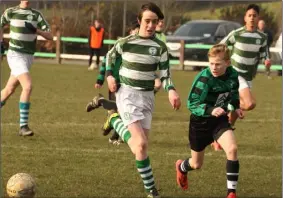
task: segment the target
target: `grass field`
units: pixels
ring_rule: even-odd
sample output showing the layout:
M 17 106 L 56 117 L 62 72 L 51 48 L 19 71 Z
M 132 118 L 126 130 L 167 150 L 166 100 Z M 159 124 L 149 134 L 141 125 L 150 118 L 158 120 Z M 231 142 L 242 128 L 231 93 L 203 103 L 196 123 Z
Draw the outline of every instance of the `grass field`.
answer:
M 106 111 L 98 109 L 90 113 L 85 113 L 85 105 L 97 92 L 93 87 L 97 73 L 87 71 L 87 66 L 42 64 L 34 64 L 32 70 L 33 83 L 34 87 L 31 101 L 30 126 L 35 132 L 35 136 L 26 138 L 18 136 L 19 121 L 18 104 L 20 88 L 10 99 L 1 111 L 2 186 L 3 190 L 9 177 L 18 172 L 28 172 L 35 178 L 37 185 L 37 197 L 145 197 L 141 180 L 136 170 L 134 158 L 125 144 L 118 147 L 108 144 L 108 138 L 101 135 L 101 126 L 106 116 Z M 187 132 L 189 116 L 189 112 L 186 107 L 187 95 L 196 72 L 173 71 L 173 80 L 182 99 L 182 108 L 176 112 L 171 109 L 166 93 L 162 91 L 157 94 L 155 111 L 153 117 L 152 132 L 150 138 L 150 156 L 156 182 L 162 197 L 225 197 L 226 193 L 225 156 L 223 152 L 216 152 L 207 147 L 205 162 L 202 169 L 189 174 L 190 189 L 185 192 L 178 188 L 175 181 L 175 161 L 180 158 L 185 159 L 190 155 L 187 146 Z M 274 77 L 271 81 L 260 73 L 254 81 L 253 91 L 256 95 L 258 104 L 255 110 L 246 114 L 246 118 L 238 122 L 236 132 L 239 148 L 240 174 L 238 188 L 238 194 L 239 198 L 254 197 L 281 197 L 281 170 L 282 152 L 281 136 L 282 92 L 282 77 Z M 6 62 L 2 67 L 1 82 L 3 87 L 9 75 L 9 70 Z M 101 92 L 106 95 L 106 87 Z

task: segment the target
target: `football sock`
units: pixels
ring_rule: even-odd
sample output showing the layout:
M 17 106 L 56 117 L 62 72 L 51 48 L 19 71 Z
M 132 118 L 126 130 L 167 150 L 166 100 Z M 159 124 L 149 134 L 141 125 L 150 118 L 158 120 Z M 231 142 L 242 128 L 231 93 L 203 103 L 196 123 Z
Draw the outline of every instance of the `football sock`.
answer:
M 239 174 L 239 162 L 238 160 L 236 161 L 227 160 L 226 167 L 227 183 L 228 195 L 231 192 L 236 192 L 237 183 Z
M 122 121 L 119 117 L 113 117 L 110 122 L 112 126 L 119 135 L 124 142 L 127 143 L 128 143 L 128 141 L 131 137 L 131 135 L 128 129 L 126 128 L 128 127 L 125 127 L 123 122 Z
M 187 159 L 183 161 L 180 165 L 179 169 L 182 173 L 186 174 L 188 171 L 195 170 L 190 166 L 189 162 L 189 159 Z
M 149 157 L 146 158 L 146 159 L 139 161 L 140 160 L 136 160 L 136 165 L 139 173 L 143 181 L 144 187 L 145 188 L 147 192 L 148 191 L 154 188 L 155 186 L 154 178 L 153 175 L 150 163 Z
M 29 102 L 19 102 L 20 116 L 20 127 L 27 125 L 28 123 L 29 114 L 30 104 Z

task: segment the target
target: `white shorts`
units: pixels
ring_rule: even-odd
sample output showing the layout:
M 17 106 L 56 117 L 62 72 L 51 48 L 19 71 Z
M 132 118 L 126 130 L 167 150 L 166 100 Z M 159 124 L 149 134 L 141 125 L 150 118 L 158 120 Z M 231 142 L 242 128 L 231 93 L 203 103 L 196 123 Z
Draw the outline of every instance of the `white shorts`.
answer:
M 116 94 L 116 102 L 118 109 L 118 111 L 120 115 L 125 126 L 127 126 L 139 120 L 141 124 L 144 129 L 148 129 L 148 131 L 151 127 L 152 115 L 152 113 L 154 109 L 154 92 L 152 91 L 141 91 L 128 87 L 122 85 Z
M 239 91 L 245 88 L 247 88 L 251 89 L 252 87 L 252 81 L 248 81 L 243 78 L 244 77 L 238 76 L 239 84 L 239 90 L 238 88 Z
M 11 71 L 11 75 L 16 77 L 22 74 L 27 73 L 28 73 L 31 66 L 34 58 L 33 55 L 17 52 L 12 50 L 8 50 L 7 57 L 8 64 L 9 66 Z

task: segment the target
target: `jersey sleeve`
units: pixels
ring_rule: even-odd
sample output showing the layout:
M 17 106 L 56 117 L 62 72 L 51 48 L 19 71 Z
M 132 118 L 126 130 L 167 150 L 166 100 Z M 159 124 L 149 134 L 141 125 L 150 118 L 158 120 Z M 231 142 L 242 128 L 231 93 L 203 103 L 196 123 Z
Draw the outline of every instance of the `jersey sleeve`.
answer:
M 39 13 L 37 20 L 38 24 L 37 25 L 40 30 L 48 32 L 50 31 L 50 27 L 48 23 L 40 12 Z
M 11 9 L 6 9 L 2 15 L 1 14 L 0 25 L 1 29 L 2 28 L 6 25 L 10 23 L 10 21 Z
M 226 44 L 227 46 L 232 45 L 236 44 L 235 43 L 235 30 L 234 30 L 230 32 L 224 39 L 219 42 L 222 44 Z
M 167 91 L 169 91 L 171 89 L 175 89 L 173 83 L 171 79 L 170 67 L 169 60 L 169 55 L 168 50 L 166 46 L 165 45 L 161 52 L 161 56 L 160 61 L 158 67 L 159 67 L 160 75 L 160 79 L 162 83 L 163 88 Z
M 230 104 L 235 108 L 233 109 L 238 109 L 240 108 L 239 91 L 238 92 L 239 86 L 238 75 L 237 71 L 233 70 L 233 72 L 230 78 L 231 80 L 231 99 Z
M 97 77 L 96 83 L 102 85 L 103 85 L 103 84 L 105 80 L 105 76 L 106 64 L 105 66 L 106 62 L 105 64 L 106 58 L 105 56 L 102 62 L 102 64 L 99 71 L 99 75 Z
M 122 43 L 124 43 L 120 40 L 118 40 L 115 44 L 108 52 L 106 55 L 106 76 L 113 75 L 113 67 L 115 64 L 115 62 L 119 55 L 120 56 L 121 56 L 123 51 L 122 48 Z

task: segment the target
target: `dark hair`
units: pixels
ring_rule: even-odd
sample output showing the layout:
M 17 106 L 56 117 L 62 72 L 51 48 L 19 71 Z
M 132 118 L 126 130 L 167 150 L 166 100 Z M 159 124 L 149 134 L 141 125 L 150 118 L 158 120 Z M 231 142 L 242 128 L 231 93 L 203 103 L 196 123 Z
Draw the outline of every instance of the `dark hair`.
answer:
M 260 10 L 259 6 L 255 4 L 252 4 L 248 5 L 248 6 L 246 10 L 246 12 L 251 9 L 255 10 L 259 15 Z
M 143 12 L 147 10 L 151 11 L 157 15 L 158 17 L 158 19 L 164 19 L 164 16 L 162 12 L 159 7 L 155 4 L 151 2 L 144 4 L 141 6 L 141 11 L 140 9 L 138 16 L 138 18 L 141 22 Z
M 137 20 L 133 20 L 135 21 L 132 21 L 130 26 L 130 30 L 133 30 L 140 27 L 140 26 Z

